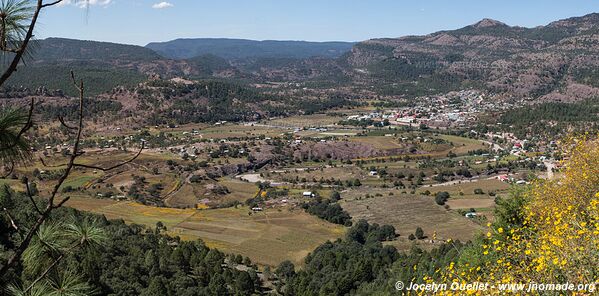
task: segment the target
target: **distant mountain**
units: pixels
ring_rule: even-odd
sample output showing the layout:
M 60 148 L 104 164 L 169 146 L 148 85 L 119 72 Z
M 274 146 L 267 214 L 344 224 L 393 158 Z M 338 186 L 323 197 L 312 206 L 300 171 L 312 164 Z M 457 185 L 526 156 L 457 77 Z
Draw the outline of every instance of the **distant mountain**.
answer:
M 401 95 L 411 97 L 471 88 L 512 96 L 567 101 L 599 97 L 599 13 L 552 22 L 548 25 L 531 28 L 511 26 L 496 20 L 486 19 L 460 29 L 442 31 L 422 36 L 410 36 L 369 40 L 355 44 L 342 42 L 260 41 L 230 39 L 182 39 L 161 43 L 151 43 L 146 47 L 100 42 L 55 38 L 35 41 L 33 54 L 7 84 L 32 88 L 42 86 L 69 91 L 68 71 L 72 68 L 90 84 L 89 93 L 94 94 L 108 91 L 117 86 L 132 86 L 152 75 L 158 75 L 167 78 L 179 77 L 190 78 L 226 78 L 249 82 L 270 82 L 274 81 L 301 82 L 308 86 L 336 88 L 346 86 L 359 87 L 385 95 Z
M 162 57 L 150 49 L 139 46 L 104 42 L 79 40 L 62 38 L 49 38 L 41 40 L 37 40 L 32 48 L 34 53 L 33 57 L 36 62 L 71 61 L 79 60 L 89 62 L 104 62 L 108 61 L 112 62 L 117 61 L 129 62 L 152 61 L 162 59 Z
M 547 25 L 533 28 L 514 27 L 495 20 L 485 19 L 475 24 L 456 30 L 442 31 L 423 36 L 409 36 L 398 38 L 374 39 L 358 43 L 340 62 L 347 65 L 348 72 L 354 82 L 358 81 L 376 85 L 386 93 L 410 95 L 420 95 L 472 87 L 510 95 L 537 97 L 549 100 L 571 100 L 599 96 L 599 14 L 595 13 L 553 22 Z
M 155 51 L 165 57 L 176 59 L 185 59 L 208 54 L 217 56 L 228 59 L 265 58 L 293 58 L 300 59 L 314 57 L 319 57 L 336 58 L 349 51 L 354 43 L 346 42 L 317 42 L 295 41 L 260 41 L 237 39 L 200 38 L 196 39 L 178 39 L 166 42 L 158 42 L 150 43 L 145 47 Z

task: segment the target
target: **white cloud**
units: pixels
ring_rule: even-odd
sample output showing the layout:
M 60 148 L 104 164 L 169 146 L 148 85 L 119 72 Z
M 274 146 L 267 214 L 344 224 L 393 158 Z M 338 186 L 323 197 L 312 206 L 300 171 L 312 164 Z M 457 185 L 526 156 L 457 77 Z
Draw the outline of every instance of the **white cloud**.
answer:
M 163 9 L 172 7 L 175 6 L 171 3 L 163 1 L 164 2 L 157 3 L 152 5 L 152 8 L 157 9 Z
M 64 0 L 58 4 L 60 5 L 58 6 L 73 5 L 82 8 L 84 8 L 90 6 L 106 6 L 112 3 L 112 0 Z

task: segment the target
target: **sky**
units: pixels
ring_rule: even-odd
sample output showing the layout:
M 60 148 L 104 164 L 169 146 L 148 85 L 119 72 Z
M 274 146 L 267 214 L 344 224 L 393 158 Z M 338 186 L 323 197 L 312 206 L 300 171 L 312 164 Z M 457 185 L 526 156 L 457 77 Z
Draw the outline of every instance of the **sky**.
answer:
M 156 41 L 166 41 L 178 38 L 237 38 L 261 40 L 353 41 L 360 41 L 373 38 L 426 34 L 441 30 L 456 29 L 476 22 L 484 18 L 492 18 L 511 25 L 530 27 L 547 24 L 552 21 L 599 11 L 599 0 L 423 0 L 417 1 L 403 0 L 187 0 L 89 0 L 86 8 L 81 2 L 86 0 L 64 0 L 61 5 L 47 8 L 41 17 L 36 34 L 36 38 L 60 37 L 141 45 Z

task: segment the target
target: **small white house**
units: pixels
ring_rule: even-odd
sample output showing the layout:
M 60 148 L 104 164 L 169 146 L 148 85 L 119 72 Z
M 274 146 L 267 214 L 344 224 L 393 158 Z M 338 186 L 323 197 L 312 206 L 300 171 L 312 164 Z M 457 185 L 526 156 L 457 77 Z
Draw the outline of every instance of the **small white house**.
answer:
M 470 212 L 468 213 L 467 214 L 466 212 L 465 217 L 470 218 L 474 218 L 478 215 L 474 212 Z
M 313 193 L 308 191 L 305 192 L 304 191 L 302 195 L 305 197 L 313 197 Z
M 263 208 L 259 207 L 256 207 L 252 208 L 252 211 L 263 211 Z
M 371 176 L 378 176 L 378 172 L 376 171 L 370 171 L 369 174 Z

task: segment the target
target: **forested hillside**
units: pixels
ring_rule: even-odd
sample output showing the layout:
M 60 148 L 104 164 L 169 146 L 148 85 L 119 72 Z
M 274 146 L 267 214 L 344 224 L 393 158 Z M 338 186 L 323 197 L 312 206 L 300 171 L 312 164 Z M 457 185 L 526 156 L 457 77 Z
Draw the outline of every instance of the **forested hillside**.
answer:
M 96 235 L 103 235 L 100 246 L 84 248 L 75 252 L 60 251 L 69 254 L 59 264 L 60 273 L 52 273 L 48 280 L 74 290 L 73 284 L 77 283 L 79 291 L 86 294 L 91 291 L 100 295 L 251 295 L 261 290 L 261 281 L 258 277 L 255 266 L 246 260 L 249 266 L 237 269 L 234 258 L 215 249 L 208 248 L 202 241 L 185 242 L 162 233 L 167 230 L 160 222 L 152 229 L 136 225 L 127 225 L 121 220 L 109 221 L 104 218 L 70 209 L 62 209 L 53 214 L 47 225 L 78 223 L 73 221 L 87 221 L 97 226 Z M 28 218 L 34 209 L 23 193 L 17 193 L 2 185 L 0 189 L 0 202 L 2 207 L 14 214 L 15 223 L 29 228 L 35 221 Z M 0 226 L 0 263 L 5 264 L 6 257 L 20 240 L 18 233 L 15 229 L 11 228 L 6 216 L 2 216 Z M 34 279 L 35 273 L 31 266 L 25 265 L 14 269 L 5 277 L 0 278 L 0 287 L 9 287 L 22 280 L 28 284 Z M 54 246 L 42 247 L 41 254 L 36 254 L 38 260 L 49 260 L 44 257 L 45 252 L 51 253 Z M 34 289 L 41 295 L 48 295 L 49 291 Z M 39 263 L 36 270 L 40 270 L 47 266 Z
M 211 38 L 199 38 L 195 39 L 180 39 L 164 42 L 157 42 L 149 43 L 146 47 L 155 51 L 168 58 L 181 59 L 186 59 L 208 54 L 217 56 L 228 59 L 240 59 L 264 57 L 277 58 L 307 58 L 315 56 L 334 58 L 338 57 L 351 49 L 353 43 L 349 42 L 318 42 L 296 41 L 276 41 L 272 40 L 260 41 L 237 39 Z

